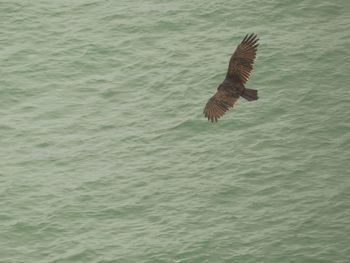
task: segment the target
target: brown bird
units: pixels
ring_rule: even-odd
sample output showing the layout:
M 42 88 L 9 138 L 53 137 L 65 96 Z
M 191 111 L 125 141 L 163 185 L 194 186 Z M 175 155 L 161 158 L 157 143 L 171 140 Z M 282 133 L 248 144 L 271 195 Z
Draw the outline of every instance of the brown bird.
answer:
M 248 79 L 253 68 L 253 64 L 255 59 L 259 40 L 255 34 L 246 35 L 246 36 L 238 46 L 230 59 L 228 70 L 224 81 L 219 86 L 216 93 L 208 101 L 203 112 L 205 116 L 212 122 L 217 122 L 218 119 L 223 116 L 226 111 L 233 107 L 238 98 L 241 96 L 250 102 L 258 99 L 257 90 L 245 88 L 244 85 Z

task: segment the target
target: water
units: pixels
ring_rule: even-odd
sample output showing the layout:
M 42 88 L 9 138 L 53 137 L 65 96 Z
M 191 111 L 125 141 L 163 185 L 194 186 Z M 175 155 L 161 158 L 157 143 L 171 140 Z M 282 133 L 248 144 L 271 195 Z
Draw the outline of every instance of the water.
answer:
M 164 1 L 158 0 L 136 1 L 24 1 L 2 1 L 0 5 L 0 72 L 0 263 L 29 262 L 41 263 L 94 262 L 98 263 L 129 262 L 350 262 L 350 242 L 349 111 L 350 1 L 336 1 L 236 1 Z M 209 123 L 202 115 L 203 107 L 225 75 L 230 55 L 244 35 L 252 32 L 259 34 L 260 44 L 254 70 L 247 87 L 258 89 L 260 99 L 254 103 L 242 100 L 216 124 Z

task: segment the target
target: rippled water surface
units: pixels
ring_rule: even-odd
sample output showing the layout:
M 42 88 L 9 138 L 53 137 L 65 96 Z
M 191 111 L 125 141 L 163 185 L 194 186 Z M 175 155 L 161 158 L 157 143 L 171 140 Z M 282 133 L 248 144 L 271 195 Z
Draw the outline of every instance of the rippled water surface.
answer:
M 156 0 L 136 1 L 1 1 L 0 9 L 0 262 L 52 263 L 83 262 L 105 263 L 120 262 L 228 262 L 277 262 L 350 262 L 350 157 L 350 114 L 350 62 L 350 1 L 289 0 L 249 1 Z M 202 115 L 203 107 L 225 75 L 230 54 L 245 35 L 252 32 L 259 34 L 260 44 L 254 70 L 246 86 L 258 89 L 260 100 L 249 103 L 243 99 L 216 124 L 209 123 Z

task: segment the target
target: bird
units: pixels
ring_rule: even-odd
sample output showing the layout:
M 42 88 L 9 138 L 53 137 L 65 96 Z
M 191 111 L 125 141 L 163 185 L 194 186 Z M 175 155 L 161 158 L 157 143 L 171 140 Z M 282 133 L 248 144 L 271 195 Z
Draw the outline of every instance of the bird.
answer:
M 203 113 L 208 119 L 208 121 L 215 122 L 224 115 L 226 111 L 233 107 L 237 100 L 242 97 L 249 101 L 254 101 L 258 99 L 258 91 L 254 89 L 249 89 L 245 87 L 245 84 L 249 78 L 253 68 L 253 64 L 255 60 L 258 44 L 258 39 L 256 34 L 252 33 L 253 34 L 247 34 L 242 41 L 237 47 L 230 59 L 227 73 L 225 79 L 218 87 L 216 92 L 208 101 L 205 106 Z

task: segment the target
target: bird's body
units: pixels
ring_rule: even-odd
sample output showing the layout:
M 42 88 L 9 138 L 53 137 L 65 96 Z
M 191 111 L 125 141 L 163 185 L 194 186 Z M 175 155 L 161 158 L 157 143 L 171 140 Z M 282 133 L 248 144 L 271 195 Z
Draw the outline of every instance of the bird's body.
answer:
M 225 80 L 219 85 L 218 90 L 227 91 L 225 92 L 230 92 L 232 95 L 233 96 L 238 98 L 243 92 L 245 88 L 243 84 L 239 82 L 235 82 L 227 78 L 225 78 Z
M 212 122 L 216 121 L 223 116 L 226 111 L 233 106 L 239 97 L 241 96 L 249 101 L 257 100 L 258 98 L 256 90 L 251 89 L 247 89 L 244 85 L 248 79 L 252 70 L 258 44 L 257 43 L 258 40 L 254 34 L 246 36 L 236 50 L 230 59 L 228 71 L 225 79 L 219 86 L 216 93 L 208 101 L 204 109 L 205 116 Z

